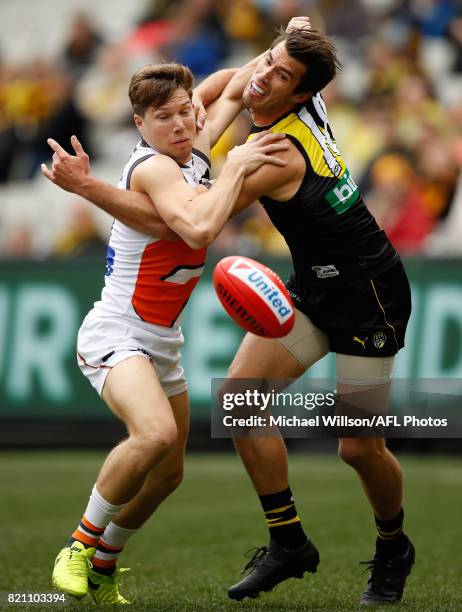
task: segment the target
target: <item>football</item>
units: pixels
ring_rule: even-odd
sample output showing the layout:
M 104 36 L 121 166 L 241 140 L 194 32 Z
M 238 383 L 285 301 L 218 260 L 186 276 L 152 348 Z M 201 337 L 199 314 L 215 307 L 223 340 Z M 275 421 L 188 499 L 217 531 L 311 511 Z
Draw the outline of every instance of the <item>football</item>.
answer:
M 243 329 L 256 335 L 268 338 L 276 338 L 285 336 L 292 330 L 295 319 L 295 313 L 293 304 L 287 290 L 278 275 L 270 269 L 258 262 L 247 257 L 235 256 L 230 256 L 221 260 L 215 267 L 213 277 L 215 289 L 219 299 L 225 309 L 232 319 Z

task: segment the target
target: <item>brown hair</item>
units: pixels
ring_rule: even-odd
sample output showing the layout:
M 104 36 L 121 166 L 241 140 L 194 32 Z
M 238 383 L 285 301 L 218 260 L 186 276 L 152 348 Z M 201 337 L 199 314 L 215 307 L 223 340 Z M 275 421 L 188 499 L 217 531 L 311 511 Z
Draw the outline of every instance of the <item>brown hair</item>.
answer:
M 177 89 L 181 88 L 185 89 L 191 99 L 192 95 L 193 76 L 189 68 L 179 64 L 173 63 L 168 63 L 164 64 L 148 64 L 136 72 L 131 79 L 129 89 L 129 96 L 134 112 L 142 117 L 148 107 L 159 107 L 166 103 Z
M 310 92 L 315 93 L 322 90 L 335 76 L 337 72 L 341 67 L 340 61 L 338 60 L 335 47 L 330 39 L 318 31 L 302 29 L 289 32 L 279 31 L 279 36 L 272 42 L 271 49 L 281 42 L 285 42 L 286 51 L 290 57 L 305 65 L 306 71 L 294 93 L 301 93 Z

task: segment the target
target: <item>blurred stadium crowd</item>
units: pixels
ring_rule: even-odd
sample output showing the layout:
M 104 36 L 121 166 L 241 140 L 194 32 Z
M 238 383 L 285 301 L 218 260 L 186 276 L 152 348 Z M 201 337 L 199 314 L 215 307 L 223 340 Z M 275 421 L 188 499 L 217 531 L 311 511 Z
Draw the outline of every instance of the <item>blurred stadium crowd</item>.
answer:
M 115 183 L 137 138 L 127 93 L 130 75 L 144 63 L 172 59 L 189 65 L 199 80 L 221 67 L 240 66 L 269 45 L 277 27 L 299 13 L 311 16 L 313 26 L 334 37 L 344 69 L 324 93 L 337 142 L 374 215 L 402 254 L 462 255 L 462 2 L 458 0 L 158 0 L 130 2 L 132 12 L 124 27 L 115 32 L 108 28 L 120 2 L 106 3 L 106 13 L 79 12 L 83 3 L 65 0 L 69 10 L 51 18 L 45 10 L 39 30 L 62 28 L 61 48 L 50 55 L 32 52 L 20 60 L 12 59 L 0 34 L 0 258 L 79 257 L 103 252 L 110 220 L 88 205 L 48 183 L 40 174 L 40 163 L 50 159 L 46 138 L 51 136 L 69 149 L 69 137 L 75 132 L 91 156 L 94 174 Z M 213 249 L 250 255 L 287 253 L 286 247 L 261 208 L 256 206 L 228 224 Z M 248 115 L 243 113 L 214 149 L 214 168 L 218 169 L 229 147 L 243 141 L 250 125 Z M 25 21 L 35 18 L 24 4 L 13 2 Z M 0 3 L 0 14 L 6 10 L 4 2 Z

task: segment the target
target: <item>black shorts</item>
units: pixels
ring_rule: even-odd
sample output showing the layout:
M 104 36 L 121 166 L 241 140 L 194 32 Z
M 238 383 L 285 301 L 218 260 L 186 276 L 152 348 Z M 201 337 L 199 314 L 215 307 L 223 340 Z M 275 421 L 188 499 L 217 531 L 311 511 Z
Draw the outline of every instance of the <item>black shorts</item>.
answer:
M 287 286 L 297 308 L 308 316 L 314 325 L 326 333 L 332 352 L 355 356 L 382 357 L 395 355 L 404 345 L 405 332 L 411 312 L 411 297 L 409 283 L 403 265 L 399 262 L 389 269 L 373 277 L 356 281 L 338 283 L 328 279 L 319 282 L 303 283 L 303 290 L 300 290 L 300 281 L 294 276 L 288 281 Z

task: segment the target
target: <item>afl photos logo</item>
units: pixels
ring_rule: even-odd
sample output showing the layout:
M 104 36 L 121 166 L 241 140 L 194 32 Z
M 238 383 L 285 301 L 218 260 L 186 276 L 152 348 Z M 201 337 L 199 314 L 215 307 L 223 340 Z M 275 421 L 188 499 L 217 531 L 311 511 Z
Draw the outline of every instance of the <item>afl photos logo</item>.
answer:
M 378 349 L 382 349 L 386 343 L 387 337 L 385 333 L 381 331 L 374 333 L 372 340 L 374 347 Z

